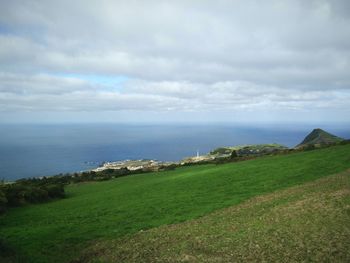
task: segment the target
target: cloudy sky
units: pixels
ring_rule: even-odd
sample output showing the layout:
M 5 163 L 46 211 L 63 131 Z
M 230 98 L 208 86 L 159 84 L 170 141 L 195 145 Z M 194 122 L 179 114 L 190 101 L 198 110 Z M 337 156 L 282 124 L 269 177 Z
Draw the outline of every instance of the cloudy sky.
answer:
M 344 0 L 242 1 L 226 0 L 131 1 L 69 1 L 34 1 L 0 0 L 0 122 L 77 121 L 186 122 L 285 122 L 350 122 L 350 1 Z

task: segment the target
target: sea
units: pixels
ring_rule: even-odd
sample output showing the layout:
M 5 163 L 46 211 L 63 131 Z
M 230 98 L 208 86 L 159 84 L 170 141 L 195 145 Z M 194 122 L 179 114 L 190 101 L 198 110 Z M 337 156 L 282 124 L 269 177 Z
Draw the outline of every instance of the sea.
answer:
M 278 143 L 290 147 L 297 145 L 312 129 L 320 126 L 287 124 L 283 125 L 261 125 L 205 124 L 142 124 L 90 123 L 92 124 L 0 124 L 0 179 L 6 181 L 12 181 L 22 178 L 47 176 L 68 173 L 84 171 L 95 168 L 107 161 L 113 161 L 141 159 L 153 159 L 163 161 L 178 161 L 186 157 L 193 156 L 198 152 L 204 154 L 217 147 L 247 144 Z M 322 128 L 338 136 L 345 138 L 350 138 L 350 126 L 344 126 L 324 125 Z

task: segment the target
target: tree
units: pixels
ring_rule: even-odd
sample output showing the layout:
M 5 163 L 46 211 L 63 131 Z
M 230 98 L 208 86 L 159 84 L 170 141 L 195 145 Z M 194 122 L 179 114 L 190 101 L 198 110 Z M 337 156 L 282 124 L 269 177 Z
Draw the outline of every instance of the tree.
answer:
M 236 151 L 237 150 L 233 150 L 230 155 L 230 158 L 233 159 L 238 157 L 238 155 Z

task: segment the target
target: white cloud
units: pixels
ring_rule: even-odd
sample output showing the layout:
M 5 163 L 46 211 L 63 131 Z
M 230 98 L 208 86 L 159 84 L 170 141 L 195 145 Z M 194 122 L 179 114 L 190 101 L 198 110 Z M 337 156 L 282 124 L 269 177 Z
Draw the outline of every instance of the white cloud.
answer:
M 350 91 L 338 90 L 333 91 L 323 90 L 302 90 L 281 88 L 273 86 L 265 86 L 254 83 L 241 81 L 229 82 L 218 82 L 211 84 L 190 82 L 130 80 L 123 82 L 119 88 L 115 90 L 109 85 L 93 84 L 79 78 L 67 77 L 54 77 L 47 75 L 28 76 L 12 75 L 0 75 L 0 102 L 2 111 L 109 111 L 120 111 L 127 110 L 177 113 L 182 112 L 208 112 L 212 111 L 227 112 L 233 111 L 242 113 L 246 111 L 269 112 L 285 110 L 300 111 L 311 111 L 317 109 L 342 109 L 347 108 L 350 97 Z
M 117 111 L 129 110 L 163 112 L 179 112 L 242 111 L 257 111 L 278 112 L 283 110 L 299 112 L 325 109 L 347 120 L 350 83 L 350 14 L 348 1 L 333 0 L 305 1 L 198 1 L 88 1 L 28 1 L 13 1 L 1 2 L 0 15 L 0 101 L 1 111 L 102 111 L 106 110 Z M 80 76 L 91 74 L 105 76 L 125 76 L 128 80 L 114 89 Z

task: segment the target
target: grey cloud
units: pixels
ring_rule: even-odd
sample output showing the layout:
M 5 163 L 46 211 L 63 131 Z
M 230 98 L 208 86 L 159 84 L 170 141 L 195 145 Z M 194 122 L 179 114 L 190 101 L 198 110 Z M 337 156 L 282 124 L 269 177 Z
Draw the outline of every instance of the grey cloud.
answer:
M 151 111 L 221 110 L 286 109 L 298 110 L 315 108 L 342 109 L 346 112 L 350 86 L 350 21 L 349 2 L 344 0 L 280 1 L 198 1 L 88 1 L 24 1 L 13 0 L 0 3 L 0 90 L 2 110 L 47 110 L 120 110 L 127 109 Z M 106 87 L 77 78 L 56 77 L 65 74 L 93 74 L 125 76 L 129 79 L 118 92 L 111 92 Z
M 97 89 L 94 86 L 86 81 L 77 78 L 69 77 L 57 77 L 44 74 L 33 75 L 29 75 L 8 74 L 0 73 L 0 92 L 26 95 L 35 94 L 57 94 L 55 95 L 69 93 L 76 91 L 82 91 L 90 89 Z
M 182 112 L 191 111 L 243 111 L 247 110 L 270 111 L 287 109 L 300 110 L 332 107 L 342 109 L 346 108 L 350 97 L 350 91 L 325 91 L 311 90 L 307 92 L 270 86 L 264 86 L 248 82 L 219 82 L 212 84 L 185 82 L 152 82 L 141 80 L 130 80 L 123 84 L 123 88 L 117 91 L 110 90 L 109 86 L 100 85 L 88 87 L 86 81 L 73 78 L 61 77 L 50 77 L 46 75 L 41 75 L 33 77 L 12 76 L 0 76 L 0 87 L 8 87 L 0 91 L 0 102 L 3 111 L 18 111 L 22 110 L 31 111 L 116 111 L 126 110 Z
M 92 111 L 109 110 L 113 111 L 124 110 L 138 110 L 167 109 L 169 106 L 158 96 L 153 96 L 123 95 L 116 93 L 102 92 L 98 93 L 90 92 L 78 92 L 66 93 L 68 94 L 54 95 L 50 94 L 26 95 L 27 96 L 21 95 L 19 96 L 12 93 L 0 93 L 0 102 L 3 106 L 1 110 L 6 111 L 30 110 L 31 111 Z M 169 98 L 166 103 L 171 102 L 171 105 L 176 104 L 176 99 Z

